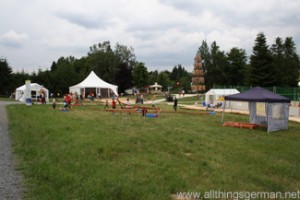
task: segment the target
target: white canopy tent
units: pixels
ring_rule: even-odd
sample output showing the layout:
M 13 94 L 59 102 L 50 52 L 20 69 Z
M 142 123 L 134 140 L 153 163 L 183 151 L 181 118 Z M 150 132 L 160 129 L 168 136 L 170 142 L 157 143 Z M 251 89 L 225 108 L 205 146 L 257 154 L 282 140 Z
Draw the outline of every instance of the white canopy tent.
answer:
M 41 85 L 40 85 L 37 83 L 32 83 L 30 84 L 31 94 L 31 98 L 37 99 L 37 97 L 41 95 L 41 94 L 42 89 L 45 93 L 46 102 L 49 102 L 49 90 Z M 16 90 L 15 99 L 19 101 L 25 102 L 26 98 L 26 85 L 25 85 L 18 87 Z
M 110 84 L 104 81 L 100 78 L 92 71 L 91 71 L 89 75 L 83 81 L 76 85 L 69 87 L 69 91 L 70 93 L 74 93 L 76 92 L 80 95 L 84 96 L 85 97 L 87 96 L 89 92 L 93 92 L 95 95 L 99 95 L 99 94 L 103 97 L 109 97 L 113 95 L 119 96 L 118 95 L 117 89 L 118 91 L 118 86 Z
M 219 102 L 222 97 L 222 101 L 223 101 L 223 97 L 224 97 L 228 95 L 230 95 L 240 93 L 237 89 L 210 89 L 209 91 L 205 93 L 205 100 L 206 104 L 217 104 L 217 102 Z

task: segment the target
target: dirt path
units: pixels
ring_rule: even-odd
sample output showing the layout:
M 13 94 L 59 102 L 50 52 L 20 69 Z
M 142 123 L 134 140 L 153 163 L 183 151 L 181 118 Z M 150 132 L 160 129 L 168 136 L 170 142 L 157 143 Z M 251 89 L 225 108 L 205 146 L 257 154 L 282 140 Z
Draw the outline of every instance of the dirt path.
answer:
M 21 176 L 20 172 L 16 171 L 15 168 L 14 156 L 12 152 L 12 148 L 11 146 L 12 142 L 8 133 L 8 122 L 6 110 L 5 106 L 13 102 L 6 102 L 0 101 L 0 200 L 19 200 L 23 199 L 22 194 L 23 189 L 21 187 Z

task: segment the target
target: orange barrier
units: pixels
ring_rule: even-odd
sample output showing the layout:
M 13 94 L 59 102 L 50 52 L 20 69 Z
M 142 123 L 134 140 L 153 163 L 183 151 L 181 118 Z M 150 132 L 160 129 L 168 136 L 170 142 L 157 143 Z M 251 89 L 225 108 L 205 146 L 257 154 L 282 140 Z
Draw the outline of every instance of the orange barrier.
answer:
M 129 112 L 127 113 L 131 112 L 129 113 L 133 112 L 137 112 L 139 113 L 144 112 L 144 114 L 150 111 L 151 113 L 151 111 L 155 113 L 158 113 L 162 110 L 158 107 L 156 107 L 156 109 L 145 107 L 131 107 L 133 108 L 129 108 L 113 109 L 105 109 L 105 111 L 112 112 Z
M 243 122 L 225 122 L 224 121 L 223 126 L 235 127 L 239 128 L 252 129 L 256 128 L 256 124 L 249 123 Z

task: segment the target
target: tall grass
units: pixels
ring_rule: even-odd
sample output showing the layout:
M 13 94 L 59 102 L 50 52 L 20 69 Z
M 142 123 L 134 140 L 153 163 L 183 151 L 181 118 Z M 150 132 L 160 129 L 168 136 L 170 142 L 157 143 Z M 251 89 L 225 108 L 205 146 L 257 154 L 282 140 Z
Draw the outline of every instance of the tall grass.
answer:
M 29 107 L 22 105 L 8 106 L 9 129 L 13 139 L 13 148 L 19 159 L 18 165 L 24 176 L 24 183 L 27 188 L 26 198 L 31 199 L 131 199 L 172 199 L 171 195 L 183 191 L 202 191 L 215 190 L 238 191 L 297 191 L 300 186 L 300 153 L 299 149 L 300 139 L 300 124 L 290 123 L 288 130 L 268 134 L 264 129 L 248 130 L 220 126 L 220 116 L 212 115 L 163 113 L 157 118 L 144 118 L 139 114 L 111 113 L 103 111 L 101 107 L 76 107 L 68 112 L 53 110 L 47 105 L 36 105 Z M 247 116 L 226 114 L 226 120 L 247 121 Z M 162 106 L 164 110 L 171 110 L 172 107 Z

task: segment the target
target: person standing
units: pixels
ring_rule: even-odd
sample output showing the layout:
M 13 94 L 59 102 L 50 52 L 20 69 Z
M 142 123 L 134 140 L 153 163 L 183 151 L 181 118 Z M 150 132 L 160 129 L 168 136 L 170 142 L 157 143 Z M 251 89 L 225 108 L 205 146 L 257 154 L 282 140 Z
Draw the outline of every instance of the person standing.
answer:
M 45 92 L 43 90 L 40 94 L 41 100 L 41 104 L 46 104 Z
M 177 99 L 175 95 L 174 100 L 173 108 L 176 113 L 177 110 Z

